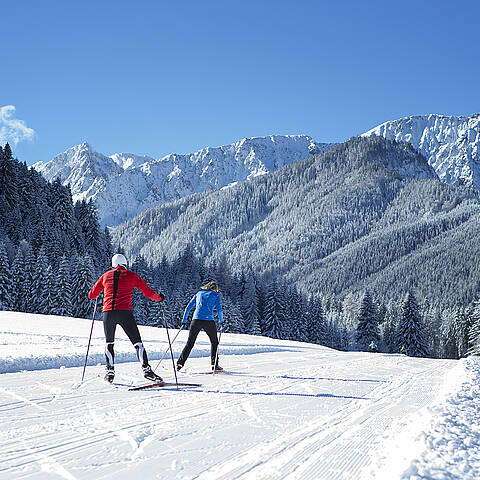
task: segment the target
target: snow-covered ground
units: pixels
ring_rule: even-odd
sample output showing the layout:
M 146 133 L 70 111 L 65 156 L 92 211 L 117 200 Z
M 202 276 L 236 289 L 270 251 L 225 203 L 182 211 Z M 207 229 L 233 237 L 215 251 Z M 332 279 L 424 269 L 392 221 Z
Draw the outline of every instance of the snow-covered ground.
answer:
M 120 330 L 116 347 L 118 354 L 116 386 L 106 384 L 103 379 L 103 332 L 101 323 L 95 324 L 85 382 L 79 384 L 91 322 L 84 320 L 6 312 L 0 312 L 0 479 L 197 479 L 201 480 L 238 479 L 454 479 L 471 480 L 480 478 L 480 365 L 478 359 L 452 361 L 410 358 L 398 355 L 338 352 L 321 346 L 242 335 L 223 334 L 220 354 L 221 364 L 232 373 L 213 375 L 200 374 L 208 368 L 208 338 L 202 333 L 179 381 L 203 384 L 178 390 L 172 387 L 130 392 L 127 387 L 143 383 L 132 348 Z M 154 368 L 168 345 L 164 329 L 140 328 Z M 171 359 L 167 357 L 157 369 L 168 382 L 174 380 Z M 177 356 L 185 342 L 187 332 L 182 332 L 173 346 Z

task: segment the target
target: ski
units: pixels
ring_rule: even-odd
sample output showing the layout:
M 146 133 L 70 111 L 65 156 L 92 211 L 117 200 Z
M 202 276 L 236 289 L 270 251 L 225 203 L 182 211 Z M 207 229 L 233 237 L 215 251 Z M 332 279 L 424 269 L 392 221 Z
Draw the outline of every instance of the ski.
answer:
M 237 374 L 240 375 L 243 373 L 239 372 L 235 372 L 224 370 L 220 371 L 216 371 L 198 372 L 190 372 L 193 374 L 229 374 L 233 375 Z
M 159 382 L 160 383 L 156 383 L 145 385 L 140 386 L 132 387 L 127 390 L 132 391 L 158 387 L 159 388 L 164 387 L 168 387 L 177 386 L 177 383 Z M 196 387 L 200 387 L 201 385 L 202 384 L 190 383 L 178 383 L 178 386 Z

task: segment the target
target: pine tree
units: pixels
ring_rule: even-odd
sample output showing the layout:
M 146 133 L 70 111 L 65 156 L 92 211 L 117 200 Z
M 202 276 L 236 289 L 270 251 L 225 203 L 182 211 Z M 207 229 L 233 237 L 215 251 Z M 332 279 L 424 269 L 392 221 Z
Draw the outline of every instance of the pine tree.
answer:
M 12 294 L 13 288 L 12 281 L 10 277 L 10 269 L 9 262 L 7 254 L 5 247 L 2 242 L 0 245 L 0 310 L 10 310 L 12 306 Z
M 318 344 L 326 345 L 327 335 L 327 328 L 325 315 L 323 310 L 322 303 L 320 297 L 316 298 L 312 298 L 310 301 L 309 312 L 307 324 L 307 341 Z
M 440 358 L 441 354 L 440 349 L 441 351 L 441 315 L 438 307 L 428 305 L 427 303 L 424 310 L 424 317 L 425 333 L 430 354 L 436 358 Z
M 261 334 L 259 317 L 257 291 L 254 279 L 253 277 L 248 277 L 245 282 L 245 285 L 243 297 L 243 309 L 245 321 L 245 333 L 253 335 L 259 335 Z
M 371 297 L 368 291 L 364 293 L 358 315 L 357 320 L 356 336 L 355 338 L 358 348 L 362 351 L 369 351 L 369 344 L 373 341 L 378 345 L 380 337 L 379 329 L 373 304 Z
M 231 277 L 232 279 L 230 268 L 227 259 L 225 255 L 222 255 L 216 267 L 215 272 L 215 278 L 220 290 L 225 294 L 230 295 L 231 291 Z
M 73 309 L 73 316 L 80 318 L 88 318 L 93 312 L 92 302 L 88 297 L 88 293 L 93 285 L 95 280 L 94 275 L 94 268 L 92 259 L 87 255 L 81 259 L 77 259 L 76 266 L 73 272 L 73 284 L 72 288 L 73 294 L 73 299 L 72 303 Z
M 38 309 L 41 314 L 51 315 L 55 314 L 58 309 L 56 303 L 56 297 L 57 285 L 54 272 L 53 271 L 51 265 L 48 265 L 44 273 L 42 286 L 38 303 Z
M 386 305 L 385 318 L 384 322 L 382 325 L 382 350 L 388 353 L 398 353 L 398 348 L 396 338 L 395 339 L 397 328 L 397 318 L 396 313 L 394 310 L 393 304 L 390 302 Z
M 12 281 L 13 285 L 11 299 L 11 306 L 13 310 L 18 311 L 23 311 L 25 294 L 24 290 L 25 282 L 25 261 L 23 252 L 21 248 L 18 247 L 16 255 L 13 262 L 12 269 Z
M 469 312 L 464 310 L 460 304 L 456 306 L 454 321 L 455 319 L 455 333 L 457 349 L 457 354 L 458 358 L 465 357 L 468 351 L 469 347 L 469 333 L 471 326 L 470 321 L 470 317 Z
M 19 201 L 18 184 L 17 162 L 14 161 L 9 144 L 7 143 L 1 153 L 0 158 L 0 212 L 5 220 L 8 218 L 8 214 L 18 208 Z M 6 232 L 7 234 L 12 232 Z
M 73 232 L 74 211 L 70 188 L 62 185 L 60 180 L 58 177 L 51 186 L 51 198 L 54 216 L 54 221 L 55 227 L 67 237 Z
M 244 322 L 243 317 L 240 310 L 236 304 L 227 296 L 223 296 L 222 301 L 222 306 L 224 321 L 223 331 L 230 333 L 244 333 Z
M 456 339 L 455 325 L 454 312 L 446 309 L 442 312 L 441 345 L 441 358 L 452 359 L 458 359 L 458 347 Z
M 261 281 L 256 281 L 255 284 L 257 303 L 258 314 L 259 322 L 261 333 L 261 335 L 266 335 L 265 317 L 266 307 L 266 294 L 265 289 Z
M 264 334 L 269 337 L 279 339 L 283 338 L 284 309 L 284 305 L 281 301 L 278 287 L 275 279 L 269 286 L 267 291 L 265 308 L 264 329 L 265 327 Z
M 54 303 L 56 310 L 54 313 L 61 316 L 72 316 L 73 312 L 72 301 L 72 290 L 70 268 L 69 262 L 65 256 L 63 256 L 60 262 L 59 268 L 56 276 L 57 290 L 56 290 Z M 96 309 L 100 310 L 100 305 L 98 305 Z
M 427 342 L 425 336 L 423 323 L 419 314 L 419 308 L 414 296 L 409 291 L 405 297 L 402 306 L 402 311 L 400 320 L 398 325 L 397 336 L 397 346 L 405 345 L 408 356 L 425 357 L 429 354 Z
M 42 290 L 45 278 L 45 274 L 48 264 L 48 260 L 46 254 L 46 250 L 45 246 L 42 246 L 39 251 L 37 255 L 34 272 L 35 272 L 32 279 L 32 289 L 33 293 L 32 300 L 32 309 L 33 313 L 43 313 L 41 309 L 42 300 L 41 298 Z
M 103 265 L 101 266 L 107 267 L 110 265 L 110 261 L 113 255 L 113 251 L 112 240 L 110 232 L 108 228 L 109 227 L 105 227 L 103 234 Z
M 480 355 L 480 300 L 477 300 L 474 304 L 471 314 L 470 320 L 471 326 L 469 332 L 469 349 L 468 353 L 472 355 Z

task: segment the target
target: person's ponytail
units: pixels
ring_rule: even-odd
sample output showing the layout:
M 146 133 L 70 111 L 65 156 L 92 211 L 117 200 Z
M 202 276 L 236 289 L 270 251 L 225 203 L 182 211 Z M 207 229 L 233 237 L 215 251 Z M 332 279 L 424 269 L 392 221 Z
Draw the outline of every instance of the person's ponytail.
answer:
M 210 290 L 218 293 L 219 290 L 218 287 L 217 283 L 215 281 L 211 281 L 201 287 L 201 290 Z

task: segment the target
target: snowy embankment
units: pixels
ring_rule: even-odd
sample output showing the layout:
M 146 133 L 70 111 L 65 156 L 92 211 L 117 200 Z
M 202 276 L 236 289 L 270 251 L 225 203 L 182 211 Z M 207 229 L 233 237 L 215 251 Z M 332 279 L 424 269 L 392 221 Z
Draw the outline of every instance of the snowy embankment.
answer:
M 76 367 L 84 365 L 91 322 L 81 319 L 42 315 L 31 315 L 15 312 L 0 312 L 0 373 L 6 373 L 67 367 Z M 163 356 L 168 346 L 167 336 L 164 329 L 139 326 L 152 365 Z M 223 343 L 222 353 L 236 355 L 270 352 L 278 350 L 273 342 L 258 344 L 249 336 L 233 336 L 243 339 L 240 343 L 236 341 Z M 105 340 L 102 321 L 95 321 L 87 365 L 105 364 Z M 121 328 L 117 326 L 115 346 L 115 363 L 132 362 L 137 360 L 133 347 Z M 208 339 L 200 339 L 190 357 L 207 356 L 211 350 Z M 178 358 L 189 332 L 182 331 L 173 347 L 174 354 Z M 172 339 L 178 330 L 170 330 Z
M 79 384 L 91 322 L 85 320 L 0 312 L 0 479 L 198 479 L 202 480 L 265 479 L 393 479 L 447 479 L 478 480 L 480 475 L 478 419 L 480 415 L 479 393 L 480 367 L 477 358 L 458 362 L 354 352 L 339 352 L 320 346 L 251 336 L 224 334 L 220 351 L 221 364 L 232 373 L 213 375 L 200 374 L 208 367 L 209 344 L 206 335 L 201 334 L 192 355 L 178 379 L 203 385 L 179 390 L 168 388 L 131 392 L 128 386 L 143 383 L 131 346 L 120 329 L 116 346 L 125 362 L 117 364 L 115 386 L 103 382 L 103 333 L 100 323 L 95 325 L 89 365 L 84 384 Z M 167 345 L 165 330 L 145 327 L 140 329 L 151 357 L 160 358 Z M 174 379 L 171 362 L 167 357 L 157 369 L 168 382 Z M 182 332 L 174 346 L 177 354 L 185 343 L 187 332 Z

